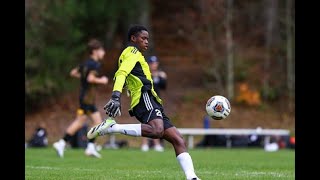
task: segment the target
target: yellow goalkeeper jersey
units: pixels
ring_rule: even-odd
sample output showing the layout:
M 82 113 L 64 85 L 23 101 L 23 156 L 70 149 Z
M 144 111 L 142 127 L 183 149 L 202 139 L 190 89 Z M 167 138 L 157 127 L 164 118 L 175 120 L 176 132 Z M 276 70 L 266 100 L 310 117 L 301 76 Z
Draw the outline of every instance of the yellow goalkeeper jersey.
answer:
M 119 58 L 118 63 L 118 69 L 115 74 L 114 78 L 114 82 L 113 91 L 117 91 L 121 92 L 125 86 L 129 92 L 131 99 L 130 109 L 136 106 L 139 102 L 142 92 L 150 90 L 152 94 L 161 105 L 162 101 L 155 91 L 154 88 L 153 82 L 150 71 L 149 66 L 141 52 L 134 46 L 129 46 L 123 50 Z

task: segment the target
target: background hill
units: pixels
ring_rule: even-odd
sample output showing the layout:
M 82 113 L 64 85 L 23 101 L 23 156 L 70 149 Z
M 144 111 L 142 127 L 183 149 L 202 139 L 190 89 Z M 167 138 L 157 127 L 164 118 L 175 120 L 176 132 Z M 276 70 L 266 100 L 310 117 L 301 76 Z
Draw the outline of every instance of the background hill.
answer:
M 177 127 L 203 127 L 203 119 L 205 115 L 205 103 L 213 95 L 220 94 L 230 98 L 232 109 L 230 116 L 222 121 L 211 121 L 211 127 L 236 128 L 255 128 L 259 126 L 263 128 L 281 128 L 290 129 L 294 134 L 295 124 L 294 92 L 290 78 L 295 73 L 289 70 L 294 64 L 294 39 L 288 40 L 294 37 L 294 4 L 288 5 L 289 0 L 284 2 L 272 1 L 231 1 L 233 6 L 229 6 L 223 1 L 172 1 L 165 3 L 159 0 L 154 0 L 141 12 L 147 12 L 146 20 L 138 21 L 149 26 L 152 46 L 146 55 L 155 54 L 160 58 L 160 67 L 168 73 L 168 88 L 162 94 L 167 114 Z M 30 79 L 40 73 L 31 73 L 41 67 L 36 60 L 27 54 L 26 63 L 26 99 L 26 103 L 25 124 L 25 138 L 29 139 L 34 129 L 39 125 L 47 127 L 49 136 L 49 142 L 53 142 L 62 136 L 67 125 L 74 119 L 78 105 L 78 81 L 67 76 L 70 68 L 83 60 L 85 54 L 78 53 L 84 48 L 79 46 L 77 51 L 71 53 L 65 62 L 61 62 L 59 70 L 54 74 L 62 76 L 61 81 L 67 83 L 63 92 L 55 93 L 40 100 L 40 93 L 34 96 L 28 96 L 37 88 L 47 88 L 42 92 L 48 92 L 55 82 L 46 80 L 46 86 L 40 85 L 36 87 Z M 75 42 L 81 42 L 93 34 L 106 39 L 107 49 L 107 54 L 103 64 L 103 72 L 111 80 L 116 68 L 116 62 L 122 48 L 127 27 L 116 22 L 113 29 L 107 25 L 105 31 L 99 29 L 99 18 L 96 18 L 96 23 L 95 29 L 82 34 L 81 38 L 74 37 Z M 110 97 L 113 83 L 111 82 L 105 87 L 99 87 L 98 91 L 97 106 L 104 116 L 103 107 Z M 127 114 L 129 100 L 123 93 L 122 98 L 122 109 L 123 115 L 117 120 L 121 123 L 133 123 L 138 122 Z M 228 90 L 229 84 L 228 80 L 230 73 L 227 68 L 233 61 L 233 96 Z M 231 25 L 228 29 L 226 17 L 232 11 Z M 26 7 L 37 8 L 37 4 L 26 1 Z M 70 1 L 68 6 L 71 13 L 74 5 Z M 26 35 L 26 46 L 28 45 L 29 39 L 32 35 Z M 286 20 L 292 23 L 288 29 Z M 287 19 L 288 6 L 291 13 Z M 232 38 L 228 37 L 227 32 L 231 32 Z M 25 16 L 34 20 L 35 16 Z M 80 22 L 87 22 L 83 17 Z M 232 48 L 228 50 L 231 41 Z M 133 20 L 127 24 L 137 22 Z M 122 15 L 118 17 L 126 18 Z

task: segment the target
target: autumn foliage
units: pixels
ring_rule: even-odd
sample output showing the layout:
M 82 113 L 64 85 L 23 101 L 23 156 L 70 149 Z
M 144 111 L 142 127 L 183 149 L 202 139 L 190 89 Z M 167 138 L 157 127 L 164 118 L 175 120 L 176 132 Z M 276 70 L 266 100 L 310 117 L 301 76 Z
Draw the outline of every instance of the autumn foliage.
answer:
M 241 83 L 239 86 L 239 93 L 237 97 L 236 98 L 236 102 L 241 103 L 248 104 L 246 105 L 256 106 L 261 105 L 261 101 L 260 94 L 257 90 L 252 90 L 250 89 L 248 84 L 246 83 Z

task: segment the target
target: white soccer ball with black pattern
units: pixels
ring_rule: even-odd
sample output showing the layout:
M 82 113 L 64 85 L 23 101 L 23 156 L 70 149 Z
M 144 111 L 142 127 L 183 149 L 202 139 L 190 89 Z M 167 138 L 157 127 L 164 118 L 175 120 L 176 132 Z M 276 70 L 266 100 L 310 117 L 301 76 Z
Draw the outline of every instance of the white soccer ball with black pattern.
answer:
M 229 100 L 225 97 L 220 95 L 216 95 L 214 96 L 213 96 L 207 101 L 206 106 L 206 111 L 209 116 L 215 120 L 222 120 L 229 116 L 229 115 L 231 111 L 231 106 Z

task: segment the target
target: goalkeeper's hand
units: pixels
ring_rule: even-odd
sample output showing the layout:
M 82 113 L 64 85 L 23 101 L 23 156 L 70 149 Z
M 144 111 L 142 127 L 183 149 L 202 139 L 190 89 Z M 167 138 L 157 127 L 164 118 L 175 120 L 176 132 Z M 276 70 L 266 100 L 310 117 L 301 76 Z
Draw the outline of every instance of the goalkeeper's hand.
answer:
M 111 98 L 104 107 L 105 112 L 106 110 L 106 114 L 107 114 L 111 117 L 121 116 L 121 111 L 120 94 L 122 94 L 118 91 L 113 91 L 112 94 Z

